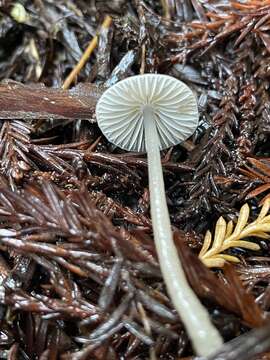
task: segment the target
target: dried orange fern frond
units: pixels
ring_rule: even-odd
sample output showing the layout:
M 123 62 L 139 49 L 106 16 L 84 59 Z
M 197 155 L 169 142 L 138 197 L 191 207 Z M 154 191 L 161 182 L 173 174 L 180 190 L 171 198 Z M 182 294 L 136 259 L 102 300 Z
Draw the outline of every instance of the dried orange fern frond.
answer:
M 265 239 L 270 239 L 270 215 L 267 215 L 270 207 L 270 199 L 268 198 L 264 203 L 258 218 L 248 225 L 248 220 L 250 212 L 250 209 L 248 204 L 243 205 L 240 211 L 238 220 L 235 226 L 232 221 L 226 222 L 223 217 L 220 217 L 216 224 L 214 237 L 213 241 L 211 231 L 207 231 L 204 240 L 203 246 L 199 255 L 200 260 L 208 267 L 223 267 L 226 261 L 232 262 L 236 263 L 240 261 L 236 256 L 231 256 L 223 252 L 231 248 L 238 247 L 256 251 L 260 249 L 259 245 L 249 241 L 242 240 L 242 239 L 253 236 Z

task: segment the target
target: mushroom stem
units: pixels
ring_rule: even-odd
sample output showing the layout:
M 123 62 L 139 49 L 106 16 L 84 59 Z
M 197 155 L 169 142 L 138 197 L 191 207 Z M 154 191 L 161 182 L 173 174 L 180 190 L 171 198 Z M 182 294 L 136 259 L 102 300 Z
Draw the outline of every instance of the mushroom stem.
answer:
M 154 111 L 150 105 L 145 105 L 142 110 L 144 119 L 145 141 L 148 160 L 149 183 L 150 195 L 151 214 L 155 244 L 163 277 L 170 297 L 185 326 L 197 355 L 202 356 L 207 356 L 221 347 L 223 341 L 217 330 L 211 322 L 207 311 L 201 303 L 189 285 L 183 270 L 173 239 L 168 209 L 166 200 L 159 145 L 159 139 L 155 119 Z

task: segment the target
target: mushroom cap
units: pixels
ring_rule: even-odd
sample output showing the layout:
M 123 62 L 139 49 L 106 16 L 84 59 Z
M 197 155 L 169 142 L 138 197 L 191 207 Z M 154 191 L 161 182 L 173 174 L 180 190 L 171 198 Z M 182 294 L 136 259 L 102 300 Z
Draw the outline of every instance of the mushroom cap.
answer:
M 182 82 L 170 76 L 157 74 L 146 74 L 134 76 L 124 79 L 105 91 L 98 102 L 96 109 L 96 113 L 98 124 L 104 135 L 110 142 L 127 151 L 144 152 L 145 148 L 143 117 L 143 107 L 149 104 L 153 109 L 154 115 L 154 119 L 159 137 L 159 146 L 161 150 L 180 143 L 192 135 L 198 124 L 198 114 L 197 101 L 190 88 Z

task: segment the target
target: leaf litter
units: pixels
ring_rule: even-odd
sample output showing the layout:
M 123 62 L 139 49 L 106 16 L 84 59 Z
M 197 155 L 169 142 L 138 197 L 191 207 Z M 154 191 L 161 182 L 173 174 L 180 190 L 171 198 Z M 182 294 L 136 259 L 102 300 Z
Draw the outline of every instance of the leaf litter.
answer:
M 193 354 L 187 335 L 170 302 L 160 272 L 152 238 L 146 160 L 143 155 L 122 152 L 106 141 L 97 126 L 94 114 L 96 101 L 105 88 L 131 75 L 146 72 L 165 73 L 185 81 L 197 95 L 200 113 L 199 127 L 192 138 L 162 154 L 167 196 L 176 244 L 190 284 L 207 308 L 212 319 L 227 343 L 212 359 L 267 359 L 269 355 L 269 250 L 267 214 L 260 215 L 261 205 L 269 202 L 269 171 L 270 100 L 269 96 L 270 2 L 249 0 L 239 2 L 227 1 L 170 0 L 154 1 L 55 1 L 45 0 L 12 2 L 4 0 L 0 2 L 0 104 L 0 222 L 0 292 L 1 312 L 0 357 L 4 359 L 179 359 L 193 358 Z M 100 32 L 96 48 L 86 63 L 72 80 L 69 92 L 60 89 L 71 72 L 78 64 L 86 48 L 97 32 Z M 216 256 L 213 269 L 207 268 L 199 259 L 199 252 Z M 207 230 L 213 232 L 217 221 L 219 225 L 213 244 L 208 231 L 208 249 L 203 248 L 203 237 Z M 262 228 L 249 232 L 247 222 L 253 224 L 260 219 Z M 105 14 L 112 18 L 112 26 L 105 28 L 101 27 Z M 226 238 L 235 234 L 237 239 L 223 248 Z M 217 255 L 224 268 L 218 271 Z M 240 234 L 246 231 L 245 245 Z M 228 264 L 228 260 L 237 260 L 237 264 Z

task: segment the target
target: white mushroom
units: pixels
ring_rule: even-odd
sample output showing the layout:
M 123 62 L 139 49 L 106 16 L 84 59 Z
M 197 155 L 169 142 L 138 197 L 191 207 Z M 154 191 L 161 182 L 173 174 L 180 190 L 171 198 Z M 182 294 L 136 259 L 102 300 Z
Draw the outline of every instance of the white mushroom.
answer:
M 211 322 L 207 311 L 200 302 L 187 282 L 173 239 L 165 192 L 160 154 L 160 150 L 178 144 L 190 136 L 195 131 L 198 121 L 198 113 L 196 100 L 191 90 L 182 82 L 174 78 L 164 75 L 146 74 L 127 78 L 105 91 L 98 103 L 96 110 L 97 120 L 100 128 L 109 141 L 120 147 L 129 151 L 147 152 L 148 164 L 151 213 L 155 243 L 161 269 L 169 295 L 185 326 L 197 355 L 206 356 L 214 352 L 221 346 L 223 341 L 218 332 Z

